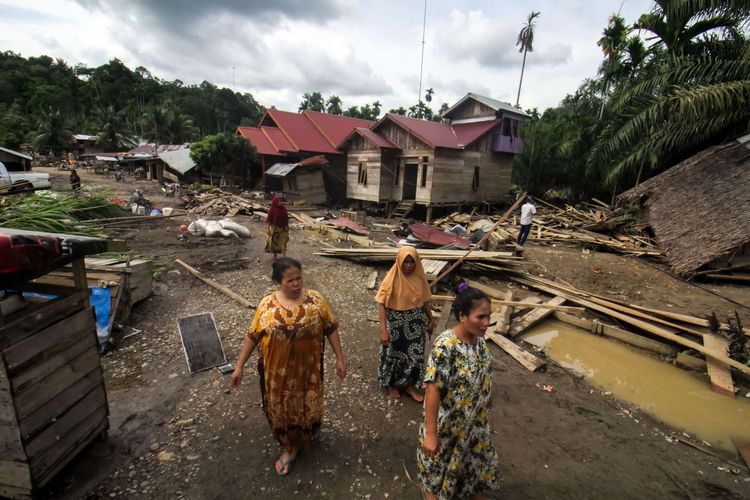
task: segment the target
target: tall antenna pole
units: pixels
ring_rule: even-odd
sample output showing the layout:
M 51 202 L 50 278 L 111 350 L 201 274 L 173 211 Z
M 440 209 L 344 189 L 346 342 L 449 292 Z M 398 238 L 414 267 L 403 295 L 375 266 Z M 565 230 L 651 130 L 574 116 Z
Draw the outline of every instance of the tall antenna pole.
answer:
M 421 44 L 422 44 L 421 51 L 420 74 L 419 81 L 418 101 L 418 105 L 421 104 L 421 100 L 422 94 L 421 95 L 423 73 L 424 51 L 425 41 L 426 19 L 427 4 L 427 0 L 425 0 L 424 3 L 423 29 L 422 39 Z M 422 109 L 419 105 L 419 117 L 422 118 Z

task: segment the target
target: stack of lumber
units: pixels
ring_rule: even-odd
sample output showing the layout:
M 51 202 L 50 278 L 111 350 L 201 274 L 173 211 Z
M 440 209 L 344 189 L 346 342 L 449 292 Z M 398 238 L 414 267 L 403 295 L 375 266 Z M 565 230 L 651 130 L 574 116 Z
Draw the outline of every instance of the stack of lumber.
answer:
M 354 234 L 337 229 L 335 225 L 325 220 L 318 221 L 306 214 L 294 211 L 289 213 L 290 217 L 298 221 L 302 229 L 309 228 L 318 230 L 321 234 L 325 234 L 334 239 L 341 241 L 349 241 L 366 248 L 379 247 L 386 247 L 386 245 L 371 239 L 365 236 Z
M 225 217 L 232 217 L 238 214 L 253 215 L 254 211 L 258 211 L 267 212 L 268 206 L 251 201 L 240 196 L 217 189 L 210 191 L 196 194 L 190 202 L 186 203 L 189 213 L 212 217 L 222 216 Z
M 576 207 L 567 205 L 562 209 L 545 202 L 538 207 L 528 240 L 537 243 L 569 243 L 608 249 L 619 253 L 638 256 L 659 256 L 663 255 L 649 236 L 633 225 L 629 216 L 616 214 L 601 201 L 593 200 L 597 203 L 584 203 Z M 491 247 L 496 248 L 504 243 L 515 241 L 519 228 L 517 217 L 506 221 L 494 230 L 489 239 Z M 456 224 L 465 224 L 471 232 L 480 218 L 461 213 L 454 213 L 435 221 L 435 225 L 444 228 L 449 228 Z M 492 223 L 497 217 L 483 217 Z
M 474 251 L 468 254 L 466 250 L 415 249 L 422 260 L 454 261 L 464 258 L 465 261 L 474 262 L 479 262 L 509 266 L 518 264 L 524 258 L 515 256 L 512 252 L 486 251 Z M 394 262 L 398 252 L 397 248 L 383 248 L 354 248 L 350 249 L 340 248 L 328 248 L 322 249 L 316 254 L 328 257 L 343 258 L 356 261 L 371 262 Z

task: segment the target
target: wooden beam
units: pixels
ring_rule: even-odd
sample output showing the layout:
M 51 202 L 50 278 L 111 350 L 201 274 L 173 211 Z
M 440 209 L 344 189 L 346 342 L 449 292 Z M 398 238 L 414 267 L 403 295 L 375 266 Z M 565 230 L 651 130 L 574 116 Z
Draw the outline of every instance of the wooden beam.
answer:
M 444 302 L 440 310 L 440 318 L 437 325 L 435 334 L 439 334 L 446 330 L 448 323 L 450 319 L 450 315 L 452 306 L 452 302 Z
M 533 310 L 521 317 L 519 321 L 512 325 L 507 335 L 512 338 L 519 335 L 532 326 L 553 313 L 553 309 L 549 308 L 543 308 L 543 306 L 560 306 L 565 302 L 566 298 L 557 296 L 553 298 L 545 304 L 540 304 Z
M 85 260 L 82 256 L 81 258 L 75 259 L 72 263 L 73 277 L 74 285 L 75 289 L 84 291 L 88 289 L 88 284 L 86 276 Z
M 526 197 L 525 191 L 516 201 L 484 235 L 475 245 L 475 248 L 481 248 L 482 244 L 497 227 L 506 220 L 517 207 L 520 206 Z M 431 288 L 439 282 L 461 263 L 468 255 L 472 253 L 473 248 L 470 248 L 462 257 L 457 260 L 446 270 L 442 273 L 430 283 Z
M 707 372 L 711 382 L 712 390 L 717 393 L 733 398 L 735 394 L 731 372 L 727 366 L 711 358 L 707 358 Z M 703 345 L 714 351 L 728 353 L 729 342 L 725 339 L 713 334 L 703 334 Z
M 366 287 L 369 290 L 373 290 L 375 287 L 377 281 L 378 275 L 378 271 L 373 271 L 370 275 L 367 282 Z
M 514 301 L 491 299 L 490 300 L 493 305 L 500 306 L 511 306 L 511 308 L 527 309 L 538 309 L 536 308 L 546 309 L 571 313 L 583 313 L 586 308 L 573 306 L 563 306 L 552 303 L 552 301 L 545 303 L 537 303 L 542 301 L 534 296 L 520 301 Z M 448 295 L 433 295 L 431 300 L 440 301 L 453 301 L 456 297 Z
M 513 310 L 513 306 L 506 303 L 499 310 L 497 314 L 497 322 L 494 329 L 495 332 L 501 335 L 505 335 L 508 331 L 510 327 L 510 321 Z M 513 302 L 513 290 L 506 291 L 505 300 L 507 302 Z
M 613 338 L 625 343 L 654 352 L 661 355 L 674 357 L 679 353 L 677 348 L 616 327 L 593 320 L 586 319 L 570 315 L 563 312 L 553 312 L 555 319 L 588 331 L 597 335 L 602 335 Z
M 749 470 L 750 468 L 750 441 L 737 439 L 732 441 L 743 459 Z
M 494 343 L 504 351 L 529 370 L 533 372 L 546 364 L 545 361 L 522 349 L 510 340 L 503 336 L 494 332 L 494 329 L 491 325 L 486 332 L 485 337 Z M 491 315 L 490 323 L 496 323 L 500 320 L 499 313 L 496 312 Z
M 185 263 L 179 259 L 176 259 L 175 262 L 185 268 L 188 272 L 208 285 L 223 293 L 242 305 L 247 308 L 255 308 L 256 306 L 246 299 L 229 289 L 206 277 L 200 272 Z

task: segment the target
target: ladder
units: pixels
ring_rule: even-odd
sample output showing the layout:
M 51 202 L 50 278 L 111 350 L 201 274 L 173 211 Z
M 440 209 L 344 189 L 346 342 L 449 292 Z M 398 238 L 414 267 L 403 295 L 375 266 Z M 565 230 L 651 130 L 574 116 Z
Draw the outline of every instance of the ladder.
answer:
M 394 208 L 389 217 L 390 218 L 400 219 L 404 219 L 413 209 L 415 205 L 415 200 L 401 200 L 398 205 Z

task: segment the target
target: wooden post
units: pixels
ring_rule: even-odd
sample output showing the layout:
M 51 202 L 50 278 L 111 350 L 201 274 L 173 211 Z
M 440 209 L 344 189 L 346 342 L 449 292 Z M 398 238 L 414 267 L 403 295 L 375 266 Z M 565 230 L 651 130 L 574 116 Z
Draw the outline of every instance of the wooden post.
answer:
M 75 289 L 84 291 L 88 289 L 88 283 L 86 275 L 85 263 L 85 259 L 83 257 L 75 259 L 72 263 L 73 277 Z
M 495 327 L 495 331 L 501 335 L 505 335 L 509 331 L 511 319 L 511 315 L 513 311 L 513 306 L 506 304 L 499 309 L 497 317 L 497 323 Z M 510 290 L 506 292 L 504 299 L 505 301 L 509 302 L 513 301 L 513 292 L 514 291 Z
M 427 205 L 426 210 L 426 223 L 430 223 L 432 218 L 432 207 L 431 205 Z

